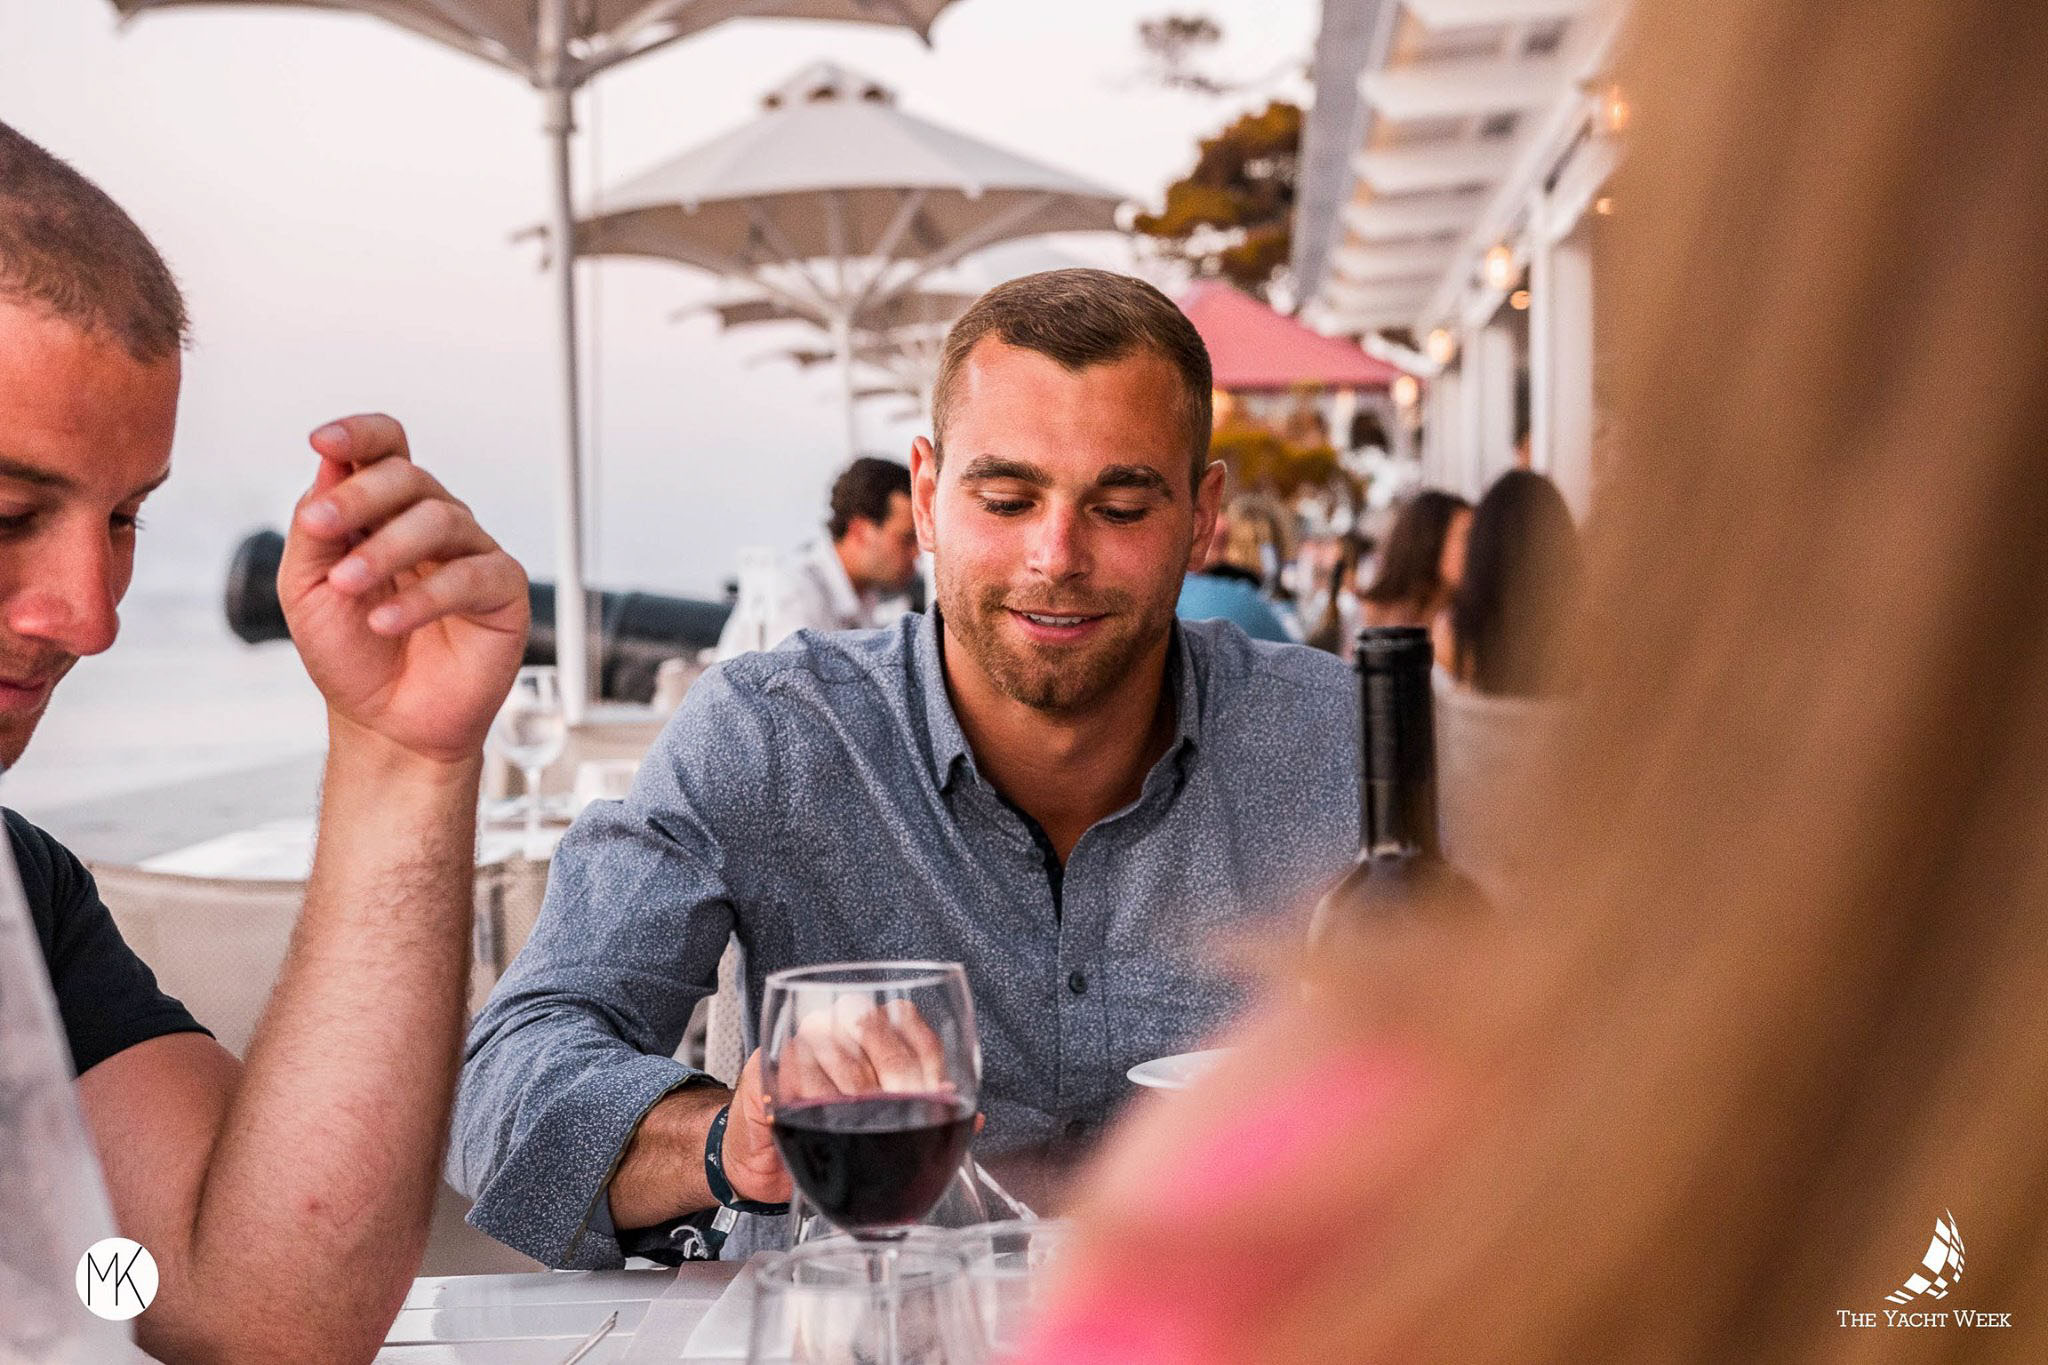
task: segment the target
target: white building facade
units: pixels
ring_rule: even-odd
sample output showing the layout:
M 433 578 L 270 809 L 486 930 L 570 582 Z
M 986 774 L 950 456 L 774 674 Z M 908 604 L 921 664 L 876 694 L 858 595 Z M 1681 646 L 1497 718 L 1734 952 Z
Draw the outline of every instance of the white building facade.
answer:
M 1581 517 L 1593 499 L 1598 443 L 1592 259 L 1596 242 L 1615 206 L 1606 191 L 1629 115 L 1625 96 L 1606 79 L 1624 17 L 1621 0 L 1326 0 L 1314 65 L 1316 100 L 1305 127 L 1292 264 L 1306 321 L 1323 331 L 1361 336 L 1366 345 L 1429 377 L 1404 416 L 1419 429 L 1422 481 L 1476 497 L 1499 473 L 1523 461 L 1554 479 Z

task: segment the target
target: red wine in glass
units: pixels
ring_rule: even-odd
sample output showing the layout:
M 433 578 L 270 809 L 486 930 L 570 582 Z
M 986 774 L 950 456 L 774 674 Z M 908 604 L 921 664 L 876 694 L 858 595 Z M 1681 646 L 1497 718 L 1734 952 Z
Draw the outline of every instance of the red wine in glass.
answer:
M 775 1143 L 797 1186 L 831 1223 L 863 1239 L 890 1237 L 922 1219 L 933 1208 L 960 1164 L 973 1133 L 974 1107 L 956 1095 L 887 1093 L 806 1100 L 778 1107 L 771 1124 Z

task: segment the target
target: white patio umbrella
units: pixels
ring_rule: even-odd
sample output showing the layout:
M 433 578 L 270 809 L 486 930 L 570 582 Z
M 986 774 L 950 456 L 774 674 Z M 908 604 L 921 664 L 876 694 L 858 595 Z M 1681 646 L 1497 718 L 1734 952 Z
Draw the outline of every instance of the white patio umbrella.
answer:
M 673 260 L 752 284 L 761 294 L 827 330 L 840 361 L 849 455 L 857 453 L 853 401 L 854 333 L 863 315 L 907 294 L 923 280 L 991 244 L 1043 233 L 1113 229 L 1122 194 L 1082 178 L 901 111 L 890 88 L 833 63 L 812 65 L 765 96 L 760 117 L 609 190 L 576 227 L 577 250 L 585 254 L 637 255 Z
M 850 397 L 857 403 L 884 396 L 909 398 L 914 401 L 909 416 L 927 413 L 944 343 L 944 326 L 900 329 L 892 332 L 852 332 L 852 360 L 870 376 L 865 384 L 857 377 Z M 792 345 L 766 353 L 757 359 L 786 361 L 806 370 L 825 364 L 838 364 L 842 358 L 838 348 Z
M 927 414 L 948 328 L 988 289 L 1022 275 L 1085 265 L 1090 263 L 1035 239 L 1018 239 L 981 250 L 899 292 L 880 295 L 859 310 L 850 325 L 854 359 L 889 376 L 891 392 L 917 400 L 907 417 Z M 673 321 L 710 313 L 725 331 L 782 323 L 804 323 L 830 331 L 829 320 L 748 283 L 674 313 Z M 804 368 L 839 358 L 834 351 L 792 346 L 770 356 L 794 361 Z M 859 389 L 854 396 L 863 401 L 877 394 Z
M 145 12 L 178 8 L 284 6 L 372 15 L 516 73 L 542 94 L 551 170 L 550 242 L 572 241 L 573 205 L 570 163 L 574 92 L 598 73 L 734 17 L 765 17 L 866 22 L 906 27 L 928 40 L 930 23 L 954 0 L 110 0 L 125 21 Z M 574 272 L 571 252 L 557 249 L 549 254 L 558 302 L 563 392 L 556 515 L 557 583 L 555 596 L 557 655 L 563 694 L 571 723 L 580 720 L 590 692 L 586 650 L 570 644 L 588 641 L 582 547 L 582 460 Z
M 853 333 L 886 333 L 911 325 L 948 325 L 970 307 L 981 291 L 917 288 L 871 301 L 850 321 Z M 677 310 L 674 321 L 710 313 L 725 330 L 779 322 L 799 322 L 825 327 L 829 323 L 784 298 L 750 289 Z
M 854 331 L 884 332 L 915 325 L 948 325 L 959 317 L 988 289 L 1023 275 L 1090 264 L 1078 257 L 1034 239 L 1017 239 L 980 250 L 939 271 L 933 272 L 912 287 L 874 297 L 853 319 Z M 823 319 L 783 298 L 765 293 L 756 284 L 740 283 L 703 302 L 685 307 L 672 315 L 674 322 L 707 313 L 716 317 L 724 329 L 777 322 L 800 321 L 823 327 Z
M 859 310 L 847 335 L 852 361 L 888 376 L 889 393 L 915 399 L 912 415 L 927 411 L 949 326 L 979 298 L 979 290 L 919 287 L 885 297 Z M 791 345 L 769 357 L 793 361 L 805 369 L 841 358 L 838 339 L 832 336 L 829 322 L 773 296 L 754 291 L 731 295 L 679 311 L 677 319 L 708 313 L 717 318 L 723 331 L 783 323 L 797 323 L 827 329 L 830 349 Z M 856 389 L 852 395 L 856 401 L 875 396 L 873 391 Z M 841 403 L 847 401 L 843 377 Z

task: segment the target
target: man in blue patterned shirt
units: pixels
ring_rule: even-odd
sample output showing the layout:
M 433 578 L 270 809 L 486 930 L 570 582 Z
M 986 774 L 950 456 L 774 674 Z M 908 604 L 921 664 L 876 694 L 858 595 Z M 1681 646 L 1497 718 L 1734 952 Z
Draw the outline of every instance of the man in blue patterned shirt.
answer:
M 694 1005 L 709 990 L 729 934 L 743 946 L 750 1001 L 774 969 L 843 959 L 914 958 L 964 962 L 975 995 L 984 1061 L 982 1160 L 1043 1171 L 1071 1165 L 1127 1096 L 1129 1066 L 1191 1047 L 1233 1017 L 1244 989 L 1216 957 L 1227 936 L 1300 932 L 1309 906 L 1356 853 L 1357 771 L 1353 684 L 1333 655 L 1251 641 L 1227 622 L 1175 622 L 1175 598 L 1216 519 L 1226 471 L 1208 460 L 1210 366 L 1201 338 L 1170 300 L 1139 280 L 1095 270 L 1061 270 L 993 289 L 950 332 L 933 401 L 933 440 L 913 444 L 913 504 L 919 536 L 936 563 L 937 609 L 882 631 L 798 635 L 780 649 L 726 663 L 697 684 L 648 758 L 627 801 L 595 805 L 562 843 L 537 929 L 471 1031 L 449 1173 L 477 1201 L 473 1223 L 554 1266 L 616 1266 L 625 1251 L 668 1249 L 680 1220 L 710 1208 L 782 1201 L 791 1186 L 771 1143 L 756 1058 L 730 1092 L 671 1059 Z M 728 1251 L 776 1241 L 782 1220 L 748 1217 Z M 707 1170 L 707 1138 L 723 1114 L 722 1173 Z

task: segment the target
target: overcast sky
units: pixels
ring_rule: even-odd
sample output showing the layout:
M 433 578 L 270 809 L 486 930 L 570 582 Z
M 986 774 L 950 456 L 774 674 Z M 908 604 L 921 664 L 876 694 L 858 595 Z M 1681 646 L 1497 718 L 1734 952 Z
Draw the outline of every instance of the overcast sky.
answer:
M 152 16 L 120 32 L 102 0 L 0 0 L 0 117 L 82 168 L 125 205 L 162 248 L 186 287 L 195 319 L 173 482 L 152 501 L 138 586 L 217 589 L 227 550 L 245 529 L 280 522 L 311 467 L 303 434 L 330 416 L 370 407 L 406 421 L 417 452 L 539 577 L 552 577 L 547 501 L 555 392 L 549 303 L 535 248 L 510 238 L 541 215 L 545 183 L 537 98 L 517 78 L 372 20 L 294 10 L 184 11 Z M 1276 89 L 1299 94 L 1299 80 L 1222 100 L 1153 89 L 1141 80 L 1136 21 L 1168 11 L 1206 10 L 1223 22 L 1227 42 L 1209 65 L 1226 76 L 1271 76 L 1307 59 L 1319 7 L 1306 0 L 963 0 L 939 19 L 929 51 L 905 34 L 860 26 L 736 21 L 605 76 L 581 105 L 580 188 L 614 181 L 752 117 L 759 95 L 808 62 L 828 56 L 896 85 L 905 108 L 1148 199 L 1192 163 L 1195 139 Z M 601 469 L 593 577 L 602 584 L 705 593 L 727 574 L 742 543 L 794 544 L 812 529 L 841 446 L 833 376 L 760 359 L 803 333 L 765 329 L 720 336 L 707 319 L 671 324 L 670 312 L 713 291 L 710 278 L 670 265 L 617 261 L 585 266 Z M 868 411 L 867 445 L 901 455 L 915 431 Z

